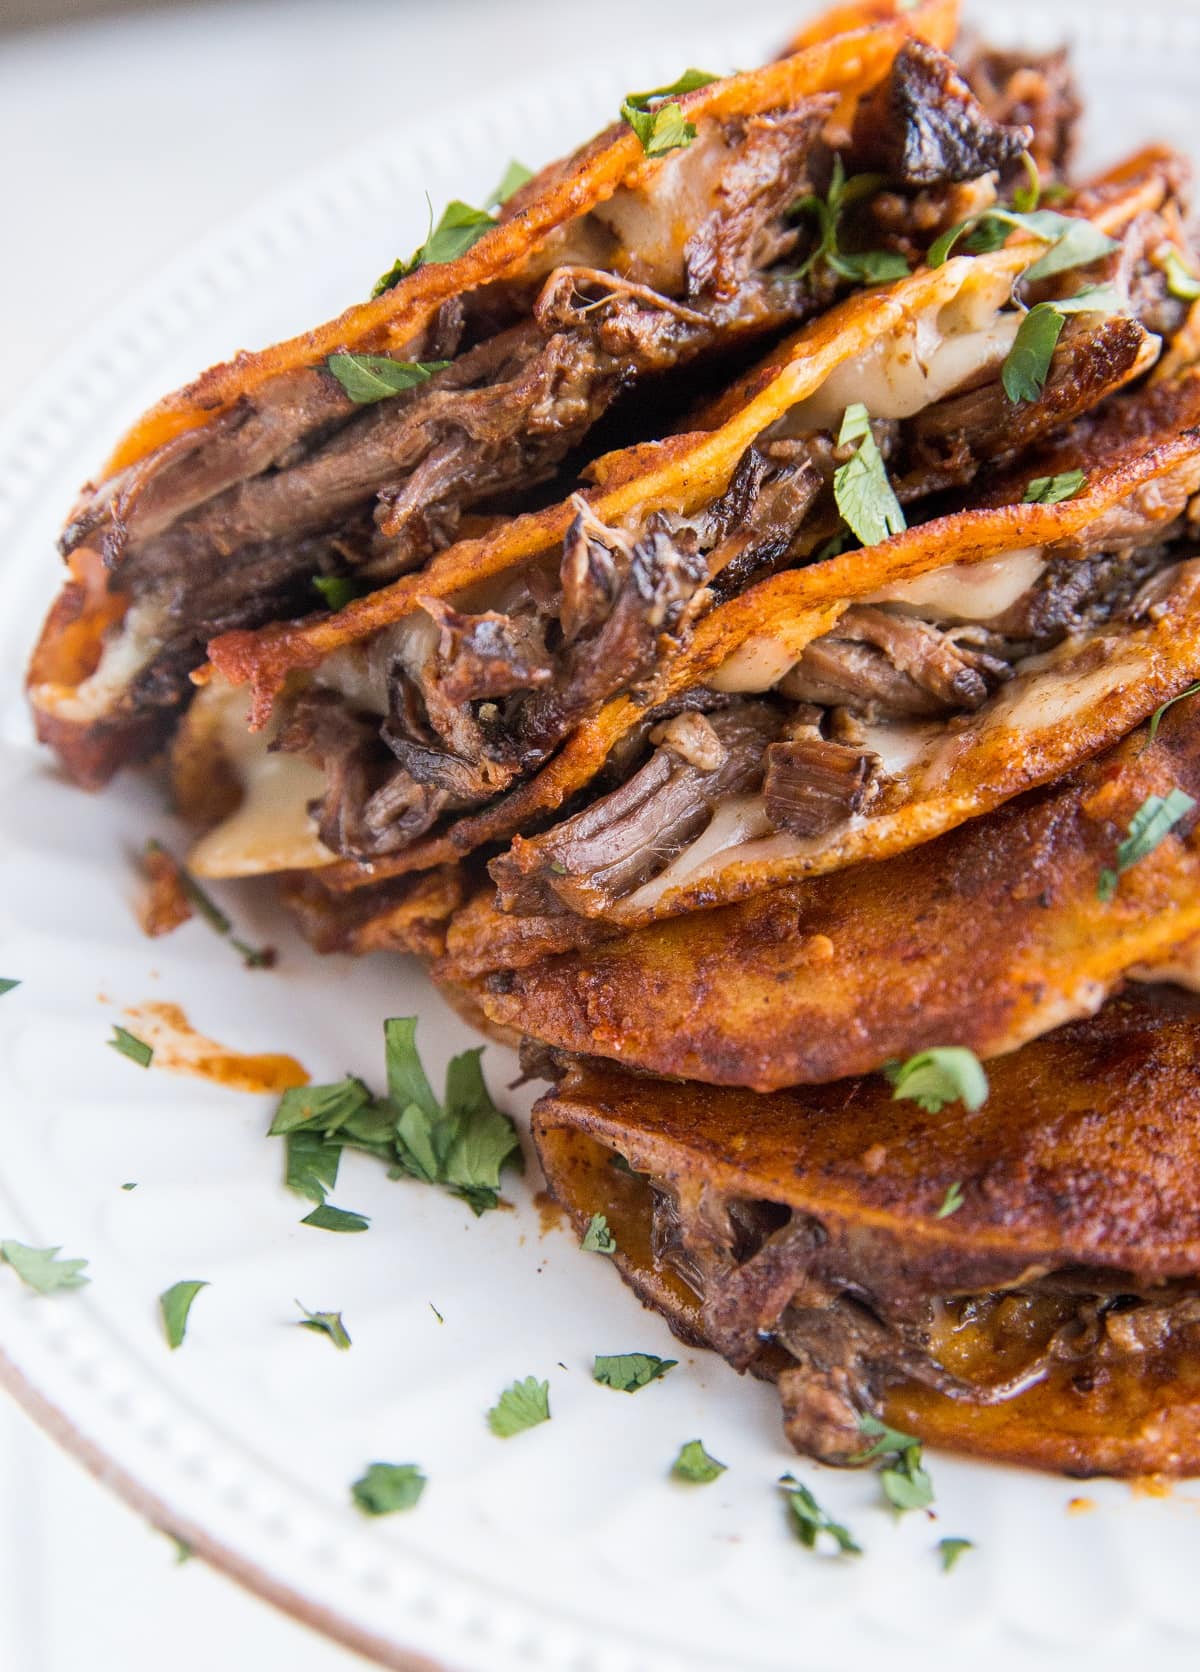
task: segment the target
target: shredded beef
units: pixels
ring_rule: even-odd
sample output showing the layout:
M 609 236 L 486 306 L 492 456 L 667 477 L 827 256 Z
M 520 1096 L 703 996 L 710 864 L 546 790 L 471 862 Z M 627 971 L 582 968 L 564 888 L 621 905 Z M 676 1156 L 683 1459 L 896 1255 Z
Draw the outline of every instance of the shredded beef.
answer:
M 869 752 L 817 737 L 772 743 L 766 750 L 763 795 L 767 817 L 774 827 L 802 837 L 820 837 L 869 805 L 878 758 Z
M 997 124 L 1027 126 L 1033 131 L 1028 149 L 1044 178 L 1064 179 L 1074 156 L 1082 103 L 1065 48 L 1040 55 L 981 47 L 969 56 L 962 73 L 990 120 Z

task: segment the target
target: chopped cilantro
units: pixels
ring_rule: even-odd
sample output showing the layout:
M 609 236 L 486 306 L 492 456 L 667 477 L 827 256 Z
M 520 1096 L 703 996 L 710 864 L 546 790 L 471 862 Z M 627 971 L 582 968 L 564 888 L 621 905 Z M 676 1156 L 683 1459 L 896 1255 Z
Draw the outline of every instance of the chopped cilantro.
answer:
M 643 92 L 628 94 L 621 105 L 620 114 L 637 135 L 647 156 L 658 156 L 689 144 L 696 136 L 696 127 L 685 119 L 676 97 L 707 85 L 719 78 L 699 70 L 689 68 L 674 82 L 666 86 Z
M 1023 212 L 994 207 L 956 224 L 940 236 L 929 249 L 926 259 L 930 268 L 943 265 L 959 241 L 965 237 L 972 253 L 984 253 L 1001 247 L 1012 229 L 1021 230 L 1050 245 L 1049 249 L 1024 272 L 1024 278 L 1033 281 L 1076 267 L 1087 265 L 1118 250 L 1121 245 L 1084 218 L 1061 215 L 1054 210 L 1039 209 Z
M 791 1525 L 801 1543 L 808 1549 L 816 1549 L 820 1534 L 827 1534 L 836 1544 L 840 1555 L 861 1555 L 862 1550 L 846 1527 L 834 1521 L 818 1503 L 810 1489 L 789 1474 L 781 1477 L 780 1484 L 785 1491 Z
M 948 1188 L 942 1202 L 935 1215 L 935 1219 L 944 1219 L 956 1213 L 965 1203 L 960 1181 L 953 1181 Z
M 510 1437 L 550 1420 L 548 1381 L 539 1381 L 532 1375 L 512 1384 L 502 1392 L 496 1404 L 487 1413 L 487 1421 L 491 1432 L 499 1437 Z
M 433 224 L 431 203 L 429 229 L 425 240 L 407 261 L 399 259 L 376 282 L 371 293 L 372 298 L 378 297 L 422 266 L 442 264 L 455 260 L 471 249 L 475 243 L 497 224 L 492 216 L 459 200 L 453 200 L 447 204 L 437 225 Z
M 348 1350 L 352 1344 L 340 1312 L 309 1311 L 298 1299 L 295 1303 L 304 1316 L 298 1322 L 298 1326 L 313 1332 L 326 1335 L 338 1350 Z
M 20 979 L 6 978 L 0 978 L 0 997 L 21 985 Z
M 367 1217 L 351 1210 L 344 1210 L 327 1203 L 321 1203 L 302 1219 L 300 1223 L 333 1232 L 350 1234 L 364 1232 L 368 1229 L 370 1221 Z
M 190 1309 L 199 1292 L 209 1284 L 204 1280 L 183 1280 L 174 1284 L 159 1296 L 159 1305 L 168 1345 L 174 1351 L 184 1341 Z
M 135 1181 L 122 1183 L 121 1190 L 125 1192 L 129 1192 L 137 1188 L 137 1183 Z
M 465 1199 L 477 1215 L 498 1205 L 501 1169 L 520 1164 L 520 1144 L 512 1121 L 492 1101 L 481 1072 L 481 1047 L 458 1054 L 448 1065 L 443 1101 L 439 1102 L 425 1073 L 415 1042 L 416 1018 L 390 1018 L 384 1025 L 388 1095 L 379 1098 L 355 1075 L 332 1084 L 294 1088 L 284 1094 L 271 1125 L 270 1133 L 288 1138 L 286 1183 L 319 1205 L 336 1180 L 338 1151 L 347 1147 L 364 1150 L 386 1163 L 393 1177 L 408 1175 L 441 1187 Z M 304 1223 L 322 1224 L 312 1214 Z
M 350 577 L 317 575 L 312 578 L 312 586 L 321 596 L 328 609 L 332 612 L 341 611 L 350 603 L 363 596 L 366 589 L 362 583 Z
M 114 1037 L 105 1043 L 143 1068 L 149 1068 L 153 1057 L 153 1048 L 119 1025 L 113 1024 Z
M 816 219 L 817 240 L 813 249 L 795 276 L 801 278 L 823 265 L 839 277 L 861 284 L 874 284 L 906 277 L 910 270 L 907 260 L 899 253 L 881 249 L 858 252 L 842 251 L 839 246 L 841 217 L 851 206 L 878 190 L 884 180 L 877 174 L 857 175 L 847 179 L 840 155 L 835 155 L 829 188 L 825 197 L 809 194 L 793 203 L 789 212 L 792 216 L 809 215 Z
M 889 482 L 882 458 L 871 430 L 867 408 L 859 402 L 846 407 L 838 437 L 839 448 L 857 443 L 855 451 L 834 473 L 834 494 L 839 513 L 862 545 L 869 546 L 905 529 L 906 523 L 903 511 Z
M 91 1279 L 82 1273 L 89 1262 L 85 1259 L 57 1259 L 60 1247 L 37 1248 L 12 1240 L 0 1241 L 0 1257 L 11 1266 L 24 1283 L 41 1294 L 78 1289 L 86 1285 Z
M 959 1537 L 944 1537 L 937 1541 L 936 1549 L 939 1555 L 942 1571 L 949 1574 L 963 1553 L 975 1548 L 973 1541 Z
M 366 1514 L 376 1516 L 408 1510 L 417 1504 L 427 1484 L 427 1478 L 416 1464 L 397 1464 L 377 1462 L 369 1465 L 362 1476 L 351 1485 L 351 1494 L 358 1507 Z
M 697 1438 L 683 1444 L 672 1464 L 670 1472 L 674 1478 L 691 1483 L 710 1483 L 726 1470 L 727 1466 L 710 1455 Z
M 444 1317 L 432 1302 L 429 1302 L 428 1305 L 440 1324 L 444 1324 Z
M 988 1096 L 988 1082 L 983 1068 L 975 1054 L 967 1048 L 951 1046 L 930 1048 L 911 1057 L 905 1063 L 888 1065 L 884 1072 L 894 1088 L 893 1099 L 914 1099 L 925 1112 L 938 1113 L 948 1103 L 959 1101 L 972 1112 L 982 1107 Z
M 614 1254 L 617 1247 L 616 1240 L 609 1228 L 606 1216 L 593 1213 L 580 1244 L 581 1250 L 608 1255 Z
M 1028 483 L 1023 498 L 1023 503 L 1032 504 L 1036 503 L 1053 504 L 1074 498 L 1087 484 L 1087 475 L 1082 470 L 1076 469 L 1062 474 L 1032 478 Z
M 486 201 L 490 204 L 502 205 L 533 177 L 533 171 L 514 158 L 509 163 L 498 185 L 489 195 Z
M 1196 800 L 1175 786 L 1165 797 L 1150 795 L 1133 816 L 1126 837 L 1118 844 L 1115 868 L 1106 868 L 1101 871 L 1097 889 L 1098 897 L 1105 902 L 1111 901 L 1115 895 L 1121 874 L 1152 853 L 1171 831 L 1196 805 Z
M 888 1460 L 880 1471 L 881 1486 L 888 1501 L 899 1513 L 928 1507 L 934 1496 L 932 1482 L 922 1463 L 922 1446 L 917 1438 L 888 1426 L 872 1416 L 862 1416 L 860 1420 L 860 1431 L 874 1442 L 866 1450 L 851 1460 L 856 1463 L 878 1460 Z
M 1037 400 L 1044 388 L 1054 351 L 1068 314 L 1089 312 L 1118 313 L 1125 305 L 1113 285 L 1087 286 L 1074 297 L 1039 303 L 1025 313 L 1001 370 L 1001 380 L 1006 396 L 1015 403 Z
M 616 1355 L 595 1355 L 592 1379 L 620 1391 L 632 1393 L 665 1376 L 679 1362 L 672 1359 L 663 1359 L 655 1355 L 636 1352 Z
M 415 362 L 395 360 L 385 355 L 335 353 L 327 357 L 326 366 L 352 401 L 357 404 L 368 404 L 397 395 L 425 382 L 448 365 L 448 361 Z
M 1026 184 L 1015 189 L 1013 193 L 1013 205 L 1015 210 L 1022 213 L 1030 213 L 1037 209 L 1042 191 L 1041 179 L 1037 164 L 1031 154 L 1027 151 L 1022 154 L 1021 162 L 1026 172 L 1027 179 Z

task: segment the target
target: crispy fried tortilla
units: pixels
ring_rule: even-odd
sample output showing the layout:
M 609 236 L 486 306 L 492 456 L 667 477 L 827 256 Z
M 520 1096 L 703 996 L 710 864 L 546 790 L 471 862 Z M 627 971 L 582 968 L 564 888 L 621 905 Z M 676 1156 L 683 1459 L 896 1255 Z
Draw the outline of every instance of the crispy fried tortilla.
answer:
M 865 1448 L 858 1421 L 869 1413 L 943 1448 L 1077 1474 L 1186 1474 L 1200 1469 L 1200 1083 L 1200 1002 L 1162 990 L 1114 1000 L 1096 1017 L 1069 1025 L 990 1067 L 990 1098 L 973 1116 L 956 1104 L 929 1115 L 879 1077 L 768 1096 L 650 1080 L 601 1064 L 575 1064 L 534 1110 L 534 1137 L 551 1190 L 583 1231 L 593 1213 L 604 1213 L 615 1236 L 620 1274 L 690 1342 L 713 1346 L 736 1367 L 777 1380 L 788 1438 L 797 1449 L 833 1463 L 853 1461 Z
M 457 257 L 396 266 L 374 298 L 303 336 L 216 367 L 148 412 L 118 446 L 99 483 L 85 489 L 60 542 L 72 577 L 46 625 L 33 673 L 33 699 L 41 731 L 81 783 L 95 784 L 169 733 L 208 638 L 314 610 L 313 577 L 349 577 L 368 591 L 417 566 L 458 537 L 464 515 L 548 479 L 623 390 L 635 383 L 780 329 L 827 306 L 839 284 L 801 280 L 796 270 L 808 233 L 787 214 L 792 202 L 819 187 L 813 169 L 836 131 L 853 151 L 855 111 L 912 43 L 900 76 L 934 109 L 971 100 L 938 48 L 950 44 L 958 12 L 953 0 L 927 0 L 913 8 L 870 5 L 837 14 L 850 30 L 832 34 L 819 22 L 805 48 L 762 69 L 726 77 L 679 96 L 680 119 L 694 127 L 692 142 L 654 155 L 624 120 L 520 188 L 491 222 L 468 208 Z M 1004 127 L 973 106 L 973 158 L 952 146 L 957 129 L 941 124 L 947 210 L 963 182 L 1015 159 L 1031 140 L 1032 125 Z M 366 403 L 336 374 L 345 354 L 386 356 L 418 367 L 406 391 Z
M 1014 406 L 997 381 L 1021 317 L 1010 298 L 1037 245 L 1029 240 L 990 254 L 961 258 L 843 303 L 776 353 L 719 426 L 601 461 L 602 487 L 554 509 L 513 520 L 482 541 L 451 548 L 423 571 L 310 628 L 276 633 L 213 644 L 214 659 L 262 696 L 282 674 L 274 652 L 317 662 L 273 710 L 274 749 L 300 757 L 324 776 L 312 865 L 337 857 L 325 885 L 351 888 L 444 862 L 513 833 L 584 787 L 619 748 L 644 752 L 646 715 L 699 708 L 689 727 L 713 740 L 704 709 L 755 707 L 729 697 L 758 684 L 770 688 L 857 598 L 869 603 L 889 580 L 945 566 L 948 550 L 966 564 L 1021 550 L 1014 604 L 1057 561 L 1091 556 L 1119 497 L 1142 494 L 1140 521 L 1119 537 L 1128 548 L 1149 543 L 1191 489 L 1191 444 L 1155 456 L 1140 415 L 1125 436 L 1103 435 L 1088 462 L 1102 465 L 1094 488 L 1071 506 L 1012 507 L 921 526 L 870 551 L 823 557 L 837 522 L 833 488 L 840 414 L 861 398 L 879 418 L 878 432 L 900 499 L 912 507 L 1005 462 L 1151 365 L 1160 339 L 1131 315 L 1082 317 L 1066 330 L 1041 398 Z M 1018 663 L 1059 644 L 1064 620 L 1039 605 L 1036 623 L 1001 623 L 1003 643 L 962 654 L 935 629 L 906 630 L 937 664 L 932 691 L 906 684 L 902 716 L 947 716 L 979 708 Z M 1133 240 L 1109 261 L 1143 274 L 1137 288 L 1155 295 L 1147 220 L 1166 238 L 1166 220 L 1142 206 L 1148 190 L 1165 191 L 1160 159 L 1104 203 L 1105 225 L 1126 225 Z M 275 840 L 259 855 L 222 837 L 192 858 L 198 871 L 215 876 L 271 869 Z M 920 785 L 892 786 L 893 821 L 866 839 L 902 843 L 915 821 L 906 803 L 929 797 L 934 765 Z M 1200 405 L 1195 383 L 1183 373 L 1164 388 L 1159 441 Z M 1078 565 L 1067 589 L 1080 608 L 1114 621 L 1111 584 L 1077 587 Z M 584 913 L 638 915 L 643 902 L 606 894 L 569 900 Z M 214 681 L 195 705 L 189 727 L 210 728 L 213 707 L 230 712 L 229 686 Z M 1080 657 L 1104 652 L 1080 642 L 1059 653 L 1051 678 L 1077 686 Z M 698 835 L 695 812 L 658 849 L 659 871 Z M 1142 716 L 1112 711 L 1100 747 Z M 741 766 L 706 792 L 741 793 Z M 753 762 L 760 769 L 778 730 L 760 738 Z M 1155 654 L 1148 642 L 1129 641 L 1129 659 Z M 339 644 L 358 609 L 360 641 Z M 511 862 L 519 874 L 528 854 L 518 846 Z M 1030 543 L 1051 547 L 1041 568 Z M 1019 500 L 1029 473 L 1007 489 Z M 943 728 L 925 728 L 932 749 Z
M 1118 846 L 1146 800 L 1178 790 L 1200 802 L 1200 725 L 1188 699 L 1165 713 L 1151 745 L 1147 728 L 1058 782 L 887 862 L 866 864 L 603 940 L 604 928 L 584 923 L 581 949 L 561 951 L 578 919 L 507 920 L 485 897 L 472 902 L 452 925 L 440 976 L 467 988 L 490 1018 L 564 1050 L 614 1059 L 634 1068 L 763 1091 L 871 1072 L 935 1043 L 966 1045 L 983 1058 L 1007 1053 L 1071 1018 L 1092 1013 L 1130 970 L 1169 964 L 1177 948 L 1200 932 L 1200 866 L 1194 809 L 1120 877 L 1112 899 L 1103 897 L 1101 875 L 1116 864 Z

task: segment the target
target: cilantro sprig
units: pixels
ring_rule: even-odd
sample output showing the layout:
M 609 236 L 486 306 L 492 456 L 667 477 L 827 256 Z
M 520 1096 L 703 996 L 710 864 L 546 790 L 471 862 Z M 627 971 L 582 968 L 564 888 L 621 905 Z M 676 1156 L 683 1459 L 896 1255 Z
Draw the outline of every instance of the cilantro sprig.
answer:
M 286 1140 L 285 1183 L 318 1206 L 303 1222 L 329 1229 L 365 1229 L 365 1224 L 330 1223 L 342 1210 L 326 1208 L 326 1197 L 336 1184 L 341 1153 L 348 1148 L 369 1152 L 387 1165 L 391 1177 L 411 1176 L 463 1198 L 477 1215 L 498 1206 L 501 1172 L 507 1165 L 520 1165 L 520 1145 L 513 1122 L 492 1101 L 480 1068 L 482 1047 L 455 1056 L 447 1068 L 444 1094 L 440 1102 L 432 1090 L 416 1047 L 416 1017 L 392 1018 L 384 1023 L 387 1094 L 379 1097 L 359 1078 L 351 1075 L 338 1083 L 290 1089 L 282 1096 L 269 1132 Z
M 13 990 L 21 985 L 21 980 L 13 978 L 0 978 L 0 997 Z
M 605 1214 L 592 1214 L 580 1244 L 581 1250 L 606 1255 L 610 1255 L 616 1252 L 617 1246 L 616 1240 L 610 1229 Z
M 627 94 L 620 107 L 620 115 L 636 134 L 647 157 L 655 157 L 689 145 L 696 136 L 696 126 L 684 117 L 681 106 L 676 102 L 677 96 L 710 84 L 718 78 L 704 71 L 690 68 L 669 85 L 646 91 Z
M 872 545 L 907 528 L 905 516 L 888 478 L 882 457 L 871 430 L 868 410 L 862 403 L 854 403 L 846 408 L 837 439 L 838 446 L 843 448 L 856 443 L 854 452 L 834 472 L 834 497 L 840 515 L 863 546 Z
M 934 269 L 943 265 L 960 241 L 964 241 L 964 248 L 972 254 L 988 253 L 1003 246 L 1011 231 L 1020 230 L 1051 246 L 1024 273 L 1023 277 L 1031 282 L 1077 267 L 1088 265 L 1118 250 L 1121 244 L 1084 218 L 1063 215 L 1053 210 L 1039 209 L 1023 212 L 996 205 L 952 226 L 931 245 L 926 257 L 927 266 Z
M 1115 866 L 1102 869 L 1097 886 L 1097 896 L 1103 902 L 1108 903 L 1115 897 L 1120 876 L 1134 865 L 1151 854 L 1183 818 L 1187 816 L 1197 804 L 1195 799 L 1177 787 L 1173 787 L 1166 796 L 1152 795 L 1145 800 L 1131 819 L 1126 836 L 1118 843 Z
M 295 1303 L 304 1316 L 296 1321 L 297 1326 L 312 1332 L 325 1335 L 339 1351 L 349 1350 L 352 1344 L 351 1339 L 345 1327 L 341 1312 L 310 1311 L 297 1299 Z
M 1002 367 L 1001 380 L 1005 393 L 1014 404 L 1036 400 L 1044 388 L 1054 351 L 1068 315 L 1078 313 L 1113 313 L 1122 311 L 1127 304 L 1112 284 L 1086 286 L 1073 297 L 1039 303 L 1025 312 L 1012 345 Z
M 839 247 L 842 216 L 857 203 L 874 194 L 884 182 L 882 175 L 862 174 L 847 178 L 841 156 L 835 155 L 829 187 L 825 197 L 810 193 L 792 204 L 789 212 L 792 217 L 811 216 L 816 220 L 817 239 L 813 249 L 795 275 L 801 279 L 822 266 L 840 278 L 866 285 L 886 282 L 906 277 L 910 270 L 907 260 L 900 253 L 880 249 L 857 252 L 844 251 Z
M 926 1112 L 936 1114 L 949 1103 L 960 1100 L 971 1113 L 982 1107 L 988 1096 L 988 1083 L 984 1069 L 973 1052 L 965 1047 L 932 1047 L 914 1055 L 901 1064 L 887 1064 L 883 1071 L 893 1087 L 893 1099 L 912 1099 Z

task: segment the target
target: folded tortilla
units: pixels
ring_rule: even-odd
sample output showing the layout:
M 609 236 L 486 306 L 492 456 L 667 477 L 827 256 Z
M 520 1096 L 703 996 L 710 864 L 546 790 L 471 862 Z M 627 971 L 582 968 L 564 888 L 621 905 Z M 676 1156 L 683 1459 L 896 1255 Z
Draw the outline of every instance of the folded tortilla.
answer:
M 1062 537 L 1136 485 L 1132 455 L 1149 451 L 1144 413 L 1128 421 L 1121 478 L 1105 450 L 1106 478 L 1073 506 L 1011 506 L 971 520 L 927 523 L 867 551 L 823 556 L 839 525 L 832 486 L 842 414 L 859 400 L 876 416 L 899 498 L 916 514 L 933 494 L 961 493 L 985 466 L 991 474 L 1149 368 L 1162 339 L 1134 314 L 1177 327 L 1184 314 L 1177 302 L 1161 312 L 1163 250 L 1174 247 L 1170 171 L 1159 154 L 1093 191 L 1095 223 L 1127 236 L 1108 264 L 1139 275 L 1127 313 L 1079 316 L 1064 332 L 1041 397 L 1015 404 L 1000 390 L 1000 369 L 1021 320 L 1013 289 L 1042 246 L 1028 237 L 992 253 L 962 257 L 849 299 L 789 339 L 712 410 L 717 426 L 607 457 L 597 465 L 598 488 L 444 552 L 425 569 L 321 622 L 213 642 L 214 664 L 251 685 L 251 698 L 215 679 L 197 701 L 177 747 L 186 758 L 201 736 L 230 733 L 229 756 L 246 789 L 243 808 L 202 840 L 191 863 L 204 876 L 244 875 L 276 869 L 284 847 L 299 865 L 327 867 L 326 887 L 351 889 L 445 862 L 520 831 L 585 788 L 663 703 L 694 707 L 691 691 L 731 687 L 734 652 L 776 630 L 789 653 L 776 680 L 849 606 L 898 578 L 945 566 L 947 544 L 961 564 Z M 267 725 L 259 750 L 295 758 L 298 790 L 261 814 L 246 715 Z M 1159 431 L 1190 409 L 1181 394 Z M 1032 470 L 1008 489 L 1019 500 Z
M 689 1343 L 714 1347 L 734 1366 L 777 1381 L 788 1439 L 799 1450 L 831 1463 L 856 1462 L 870 1446 L 859 1425 L 869 1415 L 944 1449 L 1082 1475 L 1190 1474 L 1200 1469 L 1200 1079 L 1200 1001 L 1157 989 L 1114 1000 L 1096 1017 L 1071 1024 L 989 1068 L 990 1097 L 969 1117 L 958 1103 L 929 1114 L 879 1077 L 767 1096 L 651 1080 L 605 1065 L 574 1062 L 534 1109 L 533 1134 L 550 1188 L 582 1234 L 594 1213 L 607 1218 L 620 1274 Z
M 1183 795 L 1200 805 L 1200 730 L 1193 698 L 1177 702 L 1161 716 L 1152 740 L 1148 726 L 1054 784 L 1016 799 L 900 856 L 763 892 L 734 905 L 691 914 L 611 937 L 611 927 L 564 916 L 526 920 L 499 912 L 486 890 L 454 917 L 437 976 L 468 993 L 491 1021 L 570 1052 L 613 1059 L 632 1068 L 764 1091 L 872 1072 L 936 1043 L 966 1046 L 985 1059 L 1008 1053 L 1070 1019 L 1091 1014 L 1130 973 L 1188 979 L 1182 948 L 1200 934 L 1200 867 L 1195 808 L 1187 808 L 1151 849 L 1122 872 L 1110 897 L 1103 876 L 1119 864 L 1119 846 L 1151 799 Z
M 38 729 L 77 780 L 92 787 L 169 736 L 209 638 L 315 610 L 314 577 L 349 577 L 368 591 L 419 565 L 456 538 L 475 506 L 523 493 L 552 475 L 618 395 L 643 376 L 663 374 L 779 329 L 828 305 L 834 286 L 800 281 L 788 259 L 806 235 L 787 211 L 815 186 L 809 168 L 827 130 L 845 133 L 859 103 L 885 80 L 906 42 L 913 42 L 913 76 L 928 75 L 923 54 L 950 45 L 958 18 L 955 0 L 881 6 L 872 2 L 819 20 L 803 48 L 763 68 L 711 81 L 674 101 L 695 138 L 657 155 L 624 120 L 515 191 L 492 219 L 457 204 L 434 252 L 385 276 L 381 293 L 309 333 L 217 366 L 146 413 L 118 445 L 97 483 L 85 488 L 60 541 L 72 575 L 47 621 L 30 676 Z M 947 161 L 950 178 L 984 175 L 1021 150 L 1031 131 L 981 122 L 977 155 Z M 415 368 L 381 399 L 377 368 L 368 364 L 346 383 L 346 356 L 382 356 Z M 955 99 L 967 95 L 947 67 L 942 81 Z

